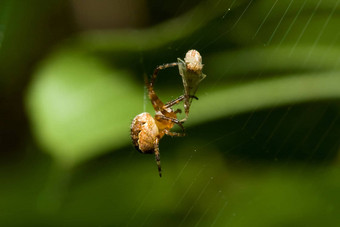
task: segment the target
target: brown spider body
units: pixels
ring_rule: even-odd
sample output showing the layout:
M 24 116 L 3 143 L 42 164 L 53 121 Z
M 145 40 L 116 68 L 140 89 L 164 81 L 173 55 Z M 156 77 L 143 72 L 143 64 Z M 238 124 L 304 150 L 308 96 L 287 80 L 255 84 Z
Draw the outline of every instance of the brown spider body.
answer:
M 133 120 L 131 127 L 131 136 L 133 143 L 133 144 L 138 151 L 142 153 L 154 153 L 154 142 L 159 134 L 159 131 L 154 119 L 149 113 L 145 112 L 136 116 Z
M 133 119 L 131 126 L 131 137 L 133 144 L 136 148 L 136 149 L 142 153 L 154 153 L 155 155 L 156 162 L 158 166 L 159 175 L 161 176 L 161 171 L 159 147 L 159 141 L 164 135 L 177 136 L 184 136 L 184 133 L 171 132 L 170 130 L 177 124 L 184 132 L 183 122 L 187 119 L 177 120 L 177 113 L 181 113 L 181 109 L 173 110 L 171 107 L 184 100 L 186 104 L 193 98 L 197 99 L 198 98 L 188 92 L 174 100 L 171 101 L 165 104 L 158 98 L 153 88 L 158 72 L 163 69 L 171 67 L 178 66 L 179 62 L 158 66 L 155 70 L 149 83 L 146 78 L 146 85 L 148 89 L 148 95 L 151 102 L 156 113 L 154 119 L 150 114 L 145 112 L 138 115 Z M 200 67 L 200 71 L 202 68 L 201 59 L 199 54 L 196 50 L 199 56 L 199 62 L 194 64 L 194 67 Z M 189 111 L 189 104 L 187 104 L 186 112 L 186 116 Z M 192 65 L 188 65 L 188 70 L 191 70 Z M 192 52 L 195 50 L 190 50 L 187 54 Z
M 133 120 L 131 126 L 131 137 L 134 145 L 137 150 L 142 153 L 155 153 L 155 143 L 156 139 L 160 140 L 165 134 L 172 135 L 174 133 L 169 131 L 173 128 L 175 124 L 170 120 L 160 118 L 159 115 L 156 114 L 154 119 L 149 113 L 145 112 L 136 116 Z M 173 111 L 168 114 L 176 118 L 176 114 Z

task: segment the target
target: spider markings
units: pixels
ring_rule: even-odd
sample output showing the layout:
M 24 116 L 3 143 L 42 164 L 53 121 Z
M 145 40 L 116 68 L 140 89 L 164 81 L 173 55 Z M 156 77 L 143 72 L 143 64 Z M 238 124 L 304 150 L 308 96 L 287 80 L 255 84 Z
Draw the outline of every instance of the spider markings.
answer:
M 155 159 L 157 164 L 160 178 L 162 176 L 161 171 L 159 147 L 159 141 L 164 135 L 177 136 L 184 136 L 184 130 L 183 123 L 187 118 L 192 98 L 198 99 L 193 94 L 187 93 L 165 104 L 159 99 L 154 90 L 153 86 L 159 71 L 171 67 L 179 65 L 177 62 L 162 65 L 156 68 L 149 83 L 146 77 L 146 84 L 148 91 L 148 95 L 150 100 L 156 113 L 154 119 L 150 114 L 145 112 L 138 115 L 133 119 L 131 126 L 131 138 L 134 145 L 137 150 L 142 153 L 155 153 Z M 181 120 L 177 120 L 177 113 L 181 113 L 181 109 L 173 110 L 171 107 L 184 100 L 189 105 L 185 105 L 186 118 Z M 201 67 L 199 71 L 201 73 L 202 66 L 201 62 L 201 58 L 198 52 L 194 50 L 189 50 L 185 59 L 186 60 L 188 53 L 197 52 L 200 60 L 197 64 L 194 61 L 194 65 Z M 183 133 L 178 133 L 169 131 L 174 127 L 175 124 L 179 125 L 183 131 Z M 197 82 L 193 83 L 189 81 L 189 85 L 198 84 L 202 79 Z M 190 71 L 192 71 L 189 64 L 185 67 Z M 193 90 L 196 91 L 197 87 Z M 198 80 L 194 78 L 194 80 Z

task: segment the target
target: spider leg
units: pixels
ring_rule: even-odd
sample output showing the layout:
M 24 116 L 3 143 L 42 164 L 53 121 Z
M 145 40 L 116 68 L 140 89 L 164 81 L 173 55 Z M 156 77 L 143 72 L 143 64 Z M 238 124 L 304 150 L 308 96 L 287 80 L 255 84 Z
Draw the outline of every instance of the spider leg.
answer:
M 150 99 L 154 109 L 156 110 L 154 111 L 161 111 L 161 110 L 164 105 L 163 103 L 156 94 L 153 87 L 159 71 L 170 67 L 174 67 L 178 65 L 177 61 L 176 63 L 172 63 L 164 64 L 159 66 L 155 69 L 150 81 L 150 83 L 147 78 L 146 76 L 145 78 L 145 82 L 148 89 L 148 93 L 149 99 Z
M 161 177 L 162 177 L 161 168 L 160 156 L 159 149 L 159 139 L 157 136 L 155 143 L 155 149 L 154 147 L 155 153 L 155 160 L 158 167 L 159 175 Z
M 155 81 L 159 71 L 164 69 L 177 66 L 179 64 L 176 62 L 172 63 L 169 63 L 158 66 L 156 68 L 153 73 L 150 83 L 151 86 L 153 86 L 153 84 Z
M 174 137 L 174 136 L 177 137 L 181 137 L 185 136 L 185 133 L 182 133 L 172 132 L 168 130 L 164 130 L 164 133 L 167 135 Z
M 179 121 L 178 119 L 167 117 L 163 115 L 156 115 L 155 117 L 156 121 L 158 119 L 168 120 L 180 126 L 182 130 L 183 131 L 184 131 L 183 122 Z
M 168 108 L 173 106 L 184 100 L 185 96 L 183 95 L 182 95 L 177 98 L 171 101 L 167 102 L 164 106 L 164 108 Z
M 177 98 L 171 101 L 170 101 L 163 106 L 163 109 L 165 109 L 173 106 L 177 104 L 185 99 L 186 99 L 186 97 L 198 100 L 198 97 L 194 96 L 195 95 L 191 95 L 185 96 L 187 95 L 182 95 Z M 187 109 L 185 110 L 186 116 L 184 119 L 180 120 L 181 123 L 183 123 L 187 120 L 189 112 L 189 109 Z M 178 110 L 174 111 L 177 115 L 177 113 L 181 113 L 181 110 L 180 109 L 176 109 Z
M 182 95 L 177 98 L 171 101 L 167 102 L 164 106 L 164 108 L 168 108 L 173 106 L 184 100 L 187 97 L 184 95 Z M 189 95 L 188 97 L 190 98 L 194 98 L 194 99 L 198 100 L 198 97 L 197 97 L 193 95 Z

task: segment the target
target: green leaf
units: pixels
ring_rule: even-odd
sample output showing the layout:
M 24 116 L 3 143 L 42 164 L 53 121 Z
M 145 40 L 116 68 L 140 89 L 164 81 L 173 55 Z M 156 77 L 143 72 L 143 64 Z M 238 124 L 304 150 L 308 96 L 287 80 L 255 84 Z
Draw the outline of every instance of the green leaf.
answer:
M 226 89 L 219 89 L 212 87 L 205 95 L 201 95 L 199 102 L 193 104 L 191 110 L 191 115 L 188 124 L 196 124 L 202 121 L 204 115 L 204 121 L 214 120 L 231 115 L 277 106 L 300 103 L 304 102 L 331 99 L 340 99 L 340 91 L 339 87 L 340 81 L 340 71 L 326 72 L 305 75 L 305 74 L 273 78 L 231 86 Z
M 64 51 L 56 54 L 48 59 L 37 72 L 28 91 L 27 98 L 28 112 L 32 121 L 32 126 L 38 140 L 47 152 L 51 154 L 64 165 L 72 165 L 91 158 L 107 150 L 113 149 L 127 144 L 129 140 L 129 125 L 134 116 L 140 112 L 143 106 L 143 86 L 138 86 L 132 81 L 131 76 L 128 72 L 110 68 L 94 58 L 70 51 Z

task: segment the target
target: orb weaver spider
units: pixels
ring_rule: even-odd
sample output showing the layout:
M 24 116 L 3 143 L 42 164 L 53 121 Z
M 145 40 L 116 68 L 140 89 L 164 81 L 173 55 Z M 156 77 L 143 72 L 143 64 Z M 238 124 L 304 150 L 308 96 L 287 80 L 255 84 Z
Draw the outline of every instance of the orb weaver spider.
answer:
M 138 151 L 142 153 L 154 153 L 160 177 L 162 176 L 161 169 L 159 147 L 159 141 L 164 135 L 175 136 L 185 136 L 183 124 L 186 120 L 188 116 L 191 103 L 193 98 L 198 99 L 195 95 L 199 82 L 205 78 L 205 76 L 202 72 L 202 59 L 198 51 L 194 50 L 189 50 L 187 53 L 184 61 L 178 58 L 178 62 L 164 64 L 157 67 L 154 71 L 150 81 L 146 78 L 145 80 L 148 91 L 148 96 L 156 113 L 154 119 L 149 113 L 145 112 L 138 115 L 133 119 L 131 126 L 131 137 L 133 144 Z M 164 104 L 155 93 L 154 86 L 155 81 L 160 70 L 176 66 L 179 67 L 180 74 L 182 77 L 185 93 L 178 98 Z M 186 117 L 180 121 L 177 117 L 177 113 L 181 113 L 180 109 L 173 110 L 173 106 L 184 100 L 184 105 Z M 170 131 L 174 126 L 176 124 L 182 129 L 182 133 L 174 132 Z

